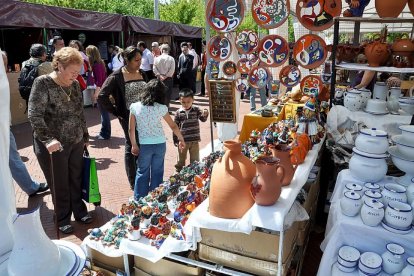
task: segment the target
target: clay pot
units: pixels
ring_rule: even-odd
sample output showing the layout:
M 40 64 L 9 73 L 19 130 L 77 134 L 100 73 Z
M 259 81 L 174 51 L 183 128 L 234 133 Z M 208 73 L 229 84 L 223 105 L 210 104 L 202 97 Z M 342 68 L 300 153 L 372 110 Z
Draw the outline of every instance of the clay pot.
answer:
M 284 177 L 282 182 L 282 186 L 286 186 L 290 184 L 290 183 L 293 178 L 296 168 L 297 167 L 292 165 L 290 150 L 291 152 L 291 147 L 286 145 L 278 145 L 273 148 L 271 148 L 272 154 L 275 158 L 276 157 L 280 159 L 280 164 L 283 166 L 284 170 Z
M 387 44 L 379 41 L 375 41 L 373 42 L 368 44 L 365 48 L 365 55 L 367 58 L 369 66 L 374 67 L 378 67 L 382 65 L 387 61 L 389 56 L 389 52 Z
M 256 161 L 257 175 L 253 181 L 251 185 L 251 193 L 253 197 L 256 202 L 256 204 L 266 206 L 273 205 L 279 198 L 281 193 L 281 189 L 284 177 L 284 171 L 285 171 L 278 158 L 271 156 L 261 156 L 263 157 L 258 157 Z
M 408 6 L 410 10 L 410 11 L 414 17 L 414 0 L 408 0 Z
M 299 135 L 298 135 L 296 139 L 297 139 L 298 144 L 303 146 L 306 151 L 306 153 L 310 150 L 312 149 L 312 144 L 310 139 L 308 135 L 304 133 Z
M 211 178 L 209 198 L 209 211 L 211 215 L 222 218 L 233 219 L 241 218 L 251 207 L 255 203 L 250 192 L 250 186 L 253 179 L 256 174 L 256 167 L 253 162 L 242 154 L 241 149 L 241 143 L 232 140 L 224 141 L 224 147 L 225 151 L 224 156 L 217 160 L 213 167 Z
M 379 17 L 384 18 L 384 17 L 397 18 L 403 10 L 406 4 L 407 4 L 407 0 L 375 0 L 375 6 Z
M 394 55 L 398 55 L 407 56 L 411 55 L 414 51 L 414 44 L 411 40 L 407 39 L 397 39 L 393 44 L 391 49 Z

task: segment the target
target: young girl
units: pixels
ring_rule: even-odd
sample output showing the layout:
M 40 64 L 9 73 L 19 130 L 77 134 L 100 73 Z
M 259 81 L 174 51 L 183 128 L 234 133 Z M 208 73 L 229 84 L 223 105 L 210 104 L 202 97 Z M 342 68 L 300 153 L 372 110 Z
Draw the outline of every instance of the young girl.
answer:
M 164 166 L 164 161 L 166 150 L 166 140 L 162 125 L 161 119 L 164 119 L 173 132 L 178 137 L 179 143 L 179 148 L 182 150 L 185 146 L 184 139 L 177 125 L 171 118 L 168 112 L 168 108 L 164 103 L 164 95 L 165 87 L 163 83 L 157 79 L 153 79 L 147 83 L 141 97 L 141 101 L 131 104 L 130 108 L 129 129 L 129 135 L 132 146 L 131 152 L 138 157 L 138 166 L 135 180 L 134 195 L 135 200 L 147 195 L 151 191 L 158 187 L 163 182 Z M 137 127 L 140 144 L 139 148 L 138 146 L 135 134 L 135 128 Z

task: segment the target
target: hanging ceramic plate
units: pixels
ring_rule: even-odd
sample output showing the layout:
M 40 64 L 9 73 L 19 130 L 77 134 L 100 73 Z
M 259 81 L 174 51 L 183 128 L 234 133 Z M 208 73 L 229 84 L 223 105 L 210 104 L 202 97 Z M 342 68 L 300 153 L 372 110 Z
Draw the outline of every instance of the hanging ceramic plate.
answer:
M 238 33 L 235 40 L 235 44 L 239 54 L 248 54 L 254 51 L 257 47 L 259 43 L 259 39 L 257 35 L 254 31 L 246 29 Z
M 258 65 L 260 60 L 259 61 L 258 53 L 256 52 L 254 52 L 250 54 L 248 58 L 250 62 L 251 67 L 256 66 Z
M 300 83 L 301 78 L 301 74 L 299 68 L 295 66 L 291 65 L 289 65 L 282 68 L 279 75 L 279 79 L 281 83 L 288 87 L 293 87 Z
M 287 41 L 282 37 L 278 35 L 268 35 L 263 38 L 260 42 L 258 49 L 258 56 L 260 61 L 264 63 L 265 66 L 273 67 L 277 67 L 283 64 L 287 59 L 289 55 L 289 47 Z
M 263 88 L 271 81 L 271 74 L 267 68 L 262 66 L 258 66 L 260 67 L 256 67 L 252 68 L 249 74 L 248 78 L 248 82 L 251 87 L 256 88 L 258 89 Z
M 321 31 L 327 29 L 333 25 L 333 17 L 340 16 L 342 7 L 342 0 L 298 0 L 296 6 L 296 14 L 299 21 L 304 27 L 312 31 Z
M 323 83 L 320 77 L 315 75 L 309 75 L 305 77 L 304 77 L 301 82 L 301 90 L 304 94 L 309 95 L 313 94 L 316 98 L 319 95 L 323 88 Z
M 233 31 L 241 24 L 244 14 L 244 0 L 231 0 L 233 1 L 225 0 L 209 0 L 206 10 L 206 18 L 209 25 L 215 30 L 219 32 L 229 32 Z
M 232 76 L 237 72 L 237 68 L 235 63 L 232 61 L 226 61 L 222 66 L 223 73 L 227 76 Z
M 294 58 L 298 63 L 301 66 L 308 69 L 313 69 L 323 64 L 327 56 L 327 48 L 325 43 L 323 39 L 316 35 L 311 34 L 307 34 L 298 39 L 293 49 L 293 54 Z
M 238 71 L 242 74 L 248 74 L 250 71 L 251 67 L 252 67 L 250 62 L 249 59 L 245 58 L 240 58 L 237 64 L 237 67 Z
M 223 61 L 227 59 L 230 56 L 231 52 L 231 44 L 229 39 L 223 36 L 215 36 L 210 39 L 208 46 L 208 50 L 210 54 L 210 57 L 217 61 Z
M 269 29 L 276 28 L 283 24 L 286 20 L 288 16 L 290 9 L 290 4 L 289 0 L 253 0 L 251 6 L 253 18 L 257 24 L 264 28 Z
M 220 62 L 216 61 L 211 58 L 210 58 L 207 64 L 206 72 L 208 72 L 208 79 L 218 79 L 219 71 L 219 66 Z
M 249 86 L 248 84 L 248 80 L 245 78 L 238 78 L 236 81 L 236 89 L 240 92 L 246 92 Z

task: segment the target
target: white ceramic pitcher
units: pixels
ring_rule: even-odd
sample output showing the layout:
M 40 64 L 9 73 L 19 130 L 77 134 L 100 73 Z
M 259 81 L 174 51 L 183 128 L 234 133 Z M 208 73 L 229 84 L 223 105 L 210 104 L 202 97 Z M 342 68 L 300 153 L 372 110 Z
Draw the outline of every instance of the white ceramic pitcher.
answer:
M 401 96 L 401 89 L 398 87 L 391 87 L 389 93 L 387 93 L 387 107 L 390 113 L 393 114 L 399 114 L 398 111 L 400 107 L 399 104 L 399 99 Z
M 384 82 L 376 82 L 374 86 L 373 99 L 377 99 L 381 100 L 386 101 L 387 96 L 388 92 L 388 88 Z

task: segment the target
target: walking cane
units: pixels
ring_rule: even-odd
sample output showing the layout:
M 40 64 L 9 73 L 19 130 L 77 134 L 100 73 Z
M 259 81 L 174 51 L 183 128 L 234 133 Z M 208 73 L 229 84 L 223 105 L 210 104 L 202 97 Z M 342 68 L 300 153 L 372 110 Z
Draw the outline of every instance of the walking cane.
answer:
M 53 189 L 51 189 L 53 194 L 52 202 L 56 202 L 56 201 L 55 182 L 53 160 L 53 152 L 49 152 L 50 156 L 50 166 L 52 186 Z M 60 240 L 60 235 L 59 228 L 57 220 L 57 204 L 54 204 L 54 219 L 57 236 L 57 239 Z M 64 149 L 62 148 L 58 151 L 62 151 Z

